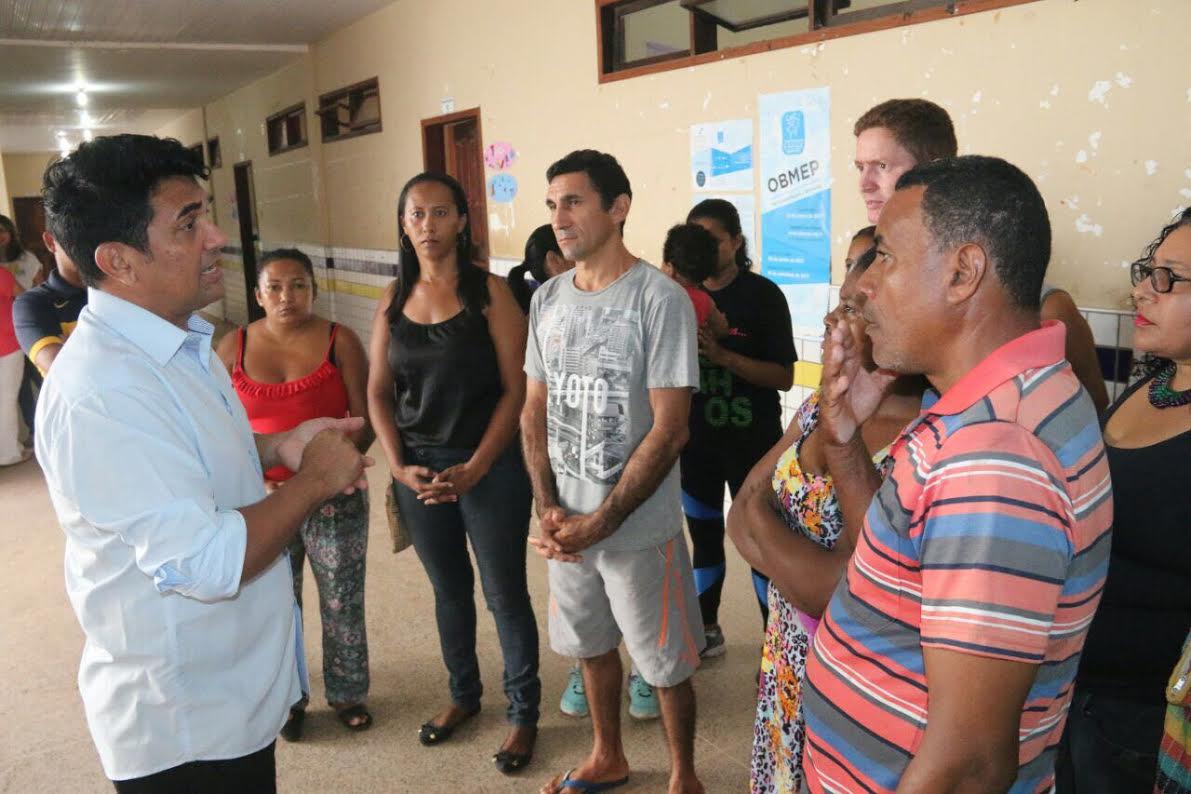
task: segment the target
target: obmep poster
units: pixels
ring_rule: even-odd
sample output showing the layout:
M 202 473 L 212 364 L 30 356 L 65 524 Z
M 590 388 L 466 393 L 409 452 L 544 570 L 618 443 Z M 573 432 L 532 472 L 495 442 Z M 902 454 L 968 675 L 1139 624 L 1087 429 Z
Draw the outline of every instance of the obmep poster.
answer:
M 822 331 L 822 319 L 827 309 L 830 278 L 830 161 L 829 88 L 818 88 L 759 96 L 759 187 L 761 195 L 761 272 L 781 288 L 789 303 L 795 336 L 818 336 Z

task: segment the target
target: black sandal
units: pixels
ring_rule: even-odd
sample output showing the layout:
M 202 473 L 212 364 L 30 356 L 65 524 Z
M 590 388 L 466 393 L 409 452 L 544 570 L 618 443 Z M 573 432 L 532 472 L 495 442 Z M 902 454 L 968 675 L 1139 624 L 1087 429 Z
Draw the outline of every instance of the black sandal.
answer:
M 288 742 L 298 742 L 302 738 L 303 730 L 303 724 L 306 714 L 305 709 L 291 708 L 287 719 L 280 732 L 280 736 Z
M 352 731 L 361 731 L 366 730 L 372 725 L 373 719 L 371 714 L 363 704 L 356 704 L 340 709 L 336 709 L 336 714 L 340 722 L 347 728 Z M 364 718 L 358 722 L 352 722 L 360 717 Z
M 438 726 L 431 722 L 424 723 L 420 728 L 418 736 L 421 743 L 426 746 L 436 745 L 447 741 L 455 730 L 480 712 L 478 706 L 474 711 L 468 712 L 454 724 Z
M 536 744 L 537 732 L 535 727 L 533 734 L 530 750 L 524 753 L 520 753 L 503 749 L 497 751 L 493 757 L 494 764 L 501 773 L 507 775 L 513 775 L 525 769 L 530 763 L 533 757 L 533 744 Z

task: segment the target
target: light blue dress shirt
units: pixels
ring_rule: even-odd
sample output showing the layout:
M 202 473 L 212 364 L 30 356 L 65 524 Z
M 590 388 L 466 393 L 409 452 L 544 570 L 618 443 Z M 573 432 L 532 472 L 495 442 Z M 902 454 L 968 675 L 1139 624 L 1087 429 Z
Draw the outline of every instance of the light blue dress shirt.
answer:
M 194 315 L 186 332 L 143 308 L 92 288 L 88 305 L 45 382 L 38 404 L 36 449 L 59 520 L 66 534 L 65 573 L 68 595 L 86 637 L 78 679 L 88 723 L 106 775 L 113 781 L 141 777 L 191 761 L 235 758 L 258 751 L 274 741 L 291 705 L 301 697 L 296 646 L 300 639 L 289 564 L 283 556 L 248 583 L 240 580 L 246 545 L 246 523 L 238 509 L 265 499 L 261 465 L 246 415 L 223 366 L 211 354 L 213 326 Z

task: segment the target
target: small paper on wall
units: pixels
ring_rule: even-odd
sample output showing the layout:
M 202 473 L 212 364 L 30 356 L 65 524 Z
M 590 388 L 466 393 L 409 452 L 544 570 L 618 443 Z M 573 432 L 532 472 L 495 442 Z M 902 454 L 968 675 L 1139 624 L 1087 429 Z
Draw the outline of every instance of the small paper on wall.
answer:
M 511 203 L 518 193 L 518 184 L 516 178 L 509 174 L 502 173 L 491 176 L 487 182 L 488 199 L 498 203 Z
M 508 169 L 515 161 L 518 155 L 512 144 L 504 141 L 498 141 L 488 145 L 484 151 L 484 160 L 487 167 L 494 170 L 501 171 Z
M 753 122 L 749 119 L 691 125 L 690 131 L 692 188 L 696 191 L 712 191 L 731 190 L 752 191 L 754 179 L 753 154 Z

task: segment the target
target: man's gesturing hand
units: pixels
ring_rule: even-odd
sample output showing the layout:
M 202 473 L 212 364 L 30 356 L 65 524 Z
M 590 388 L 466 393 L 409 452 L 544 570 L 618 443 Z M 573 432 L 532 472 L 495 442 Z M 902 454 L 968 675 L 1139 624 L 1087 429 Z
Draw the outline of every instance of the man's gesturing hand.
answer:
M 341 419 L 322 418 L 306 421 L 290 431 L 277 447 L 277 455 L 281 463 L 292 470 L 310 476 L 323 485 L 328 498 L 340 492 L 347 494 L 368 487 L 364 469 L 374 464 L 371 458 L 360 454 L 346 434 L 362 428 L 364 420 L 358 417 Z

